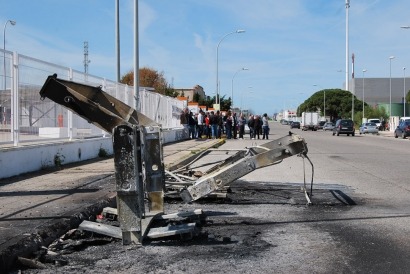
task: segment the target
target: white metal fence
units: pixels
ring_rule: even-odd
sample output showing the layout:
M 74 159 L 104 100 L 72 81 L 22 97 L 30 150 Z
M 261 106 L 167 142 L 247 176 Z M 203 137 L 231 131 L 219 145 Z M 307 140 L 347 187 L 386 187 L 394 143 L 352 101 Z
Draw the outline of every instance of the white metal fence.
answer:
M 8 144 L 16 146 L 21 142 L 46 141 L 57 139 L 98 137 L 108 134 L 65 108 L 47 99 L 41 101 L 39 92 L 48 76 L 56 73 L 59 78 L 94 86 L 102 86 L 103 90 L 131 107 L 135 106 L 135 96 L 133 87 L 80 72 L 69 68 L 46 62 L 16 53 L 2 50 L 3 63 L 0 70 L 0 142 L 3 146 Z M 161 124 L 163 128 L 174 128 L 180 126 L 179 115 L 187 103 L 182 101 L 140 88 L 138 110 L 145 115 Z

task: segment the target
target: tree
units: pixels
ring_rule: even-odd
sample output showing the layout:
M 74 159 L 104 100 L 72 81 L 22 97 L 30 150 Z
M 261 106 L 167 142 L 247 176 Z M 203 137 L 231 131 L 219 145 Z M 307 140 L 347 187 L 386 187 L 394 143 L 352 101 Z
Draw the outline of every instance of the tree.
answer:
M 163 72 L 159 72 L 151 68 L 145 67 L 139 69 L 139 85 L 142 87 L 151 87 L 155 89 L 155 91 L 161 94 L 173 97 L 177 97 L 177 92 L 171 87 L 170 87 L 165 78 Z M 134 72 L 130 71 L 124 75 L 123 75 L 120 82 L 129 85 L 134 86 Z
M 326 95 L 326 116 L 329 116 L 331 121 L 335 121 L 339 118 L 346 118 L 348 119 L 352 117 L 352 93 L 348 91 L 339 89 L 328 89 L 324 90 L 321 90 L 315 93 L 298 107 L 297 114 L 300 117 L 302 112 L 312 112 L 321 110 L 323 113 L 324 95 L 324 91 Z M 364 103 L 365 109 L 365 117 L 372 117 L 386 120 L 388 117 L 384 109 L 373 108 L 366 103 Z M 360 100 L 354 95 L 354 119 L 355 125 L 361 125 L 363 114 L 363 101 Z
M 193 102 L 199 102 L 200 98 L 200 96 L 198 92 L 196 92 L 193 96 Z
M 216 97 L 214 96 L 212 97 L 208 96 L 205 98 L 201 98 L 197 101 L 199 105 L 210 107 L 212 107 L 216 100 Z M 227 99 L 226 100 L 224 95 L 223 97 L 220 97 L 220 109 L 223 110 L 228 110 L 231 108 L 232 102 L 230 97 Z
M 232 102 L 230 97 L 227 99 L 225 99 L 225 94 L 224 96 L 220 98 L 220 109 L 223 110 L 227 110 L 231 109 Z
M 298 116 L 301 116 L 301 112 L 306 112 L 321 111 L 323 116 L 324 98 L 324 93 L 326 93 L 326 115 L 330 117 L 331 120 L 335 120 L 338 118 L 351 118 L 352 104 L 352 95 L 349 91 L 338 89 L 328 89 L 324 90 L 321 90 L 315 93 L 303 103 L 298 107 Z M 362 101 L 358 100 L 357 97 L 354 97 L 354 111 L 356 112 L 361 111 L 362 107 Z
M 206 98 L 201 98 L 198 100 L 198 104 L 204 106 L 211 107 L 213 106 L 213 102 L 215 102 L 215 97 L 206 96 Z

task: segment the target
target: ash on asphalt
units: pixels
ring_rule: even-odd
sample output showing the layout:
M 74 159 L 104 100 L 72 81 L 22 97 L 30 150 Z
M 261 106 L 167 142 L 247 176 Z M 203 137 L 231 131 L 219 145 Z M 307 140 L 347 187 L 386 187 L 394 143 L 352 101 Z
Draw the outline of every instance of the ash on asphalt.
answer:
M 254 265 L 260 271 L 288 271 L 292 269 L 285 258 L 280 257 L 276 263 L 265 257 L 271 252 L 283 248 L 281 237 L 290 232 L 280 226 L 291 224 L 309 224 L 310 220 L 319 220 L 323 214 L 330 210 L 332 214 L 350 209 L 353 204 L 350 190 L 342 186 L 324 186 L 313 189 L 313 205 L 308 206 L 300 184 L 237 181 L 231 185 L 226 200 L 204 199 L 188 205 L 183 204 L 182 200 L 166 199 L 166 212 L 202 207 L 207 217 L 205 222 L 199 228 L 198 235 L 192 239 L 170 238 L 147 242 L 142 246 L 123 246 L 121 240 L 109 239 L 102 235 L 87 233 L 77 231 L 48 247 L 52 255 L 41 253 L 33 254 L 33 259 L 40 262 L 43 269 L 32 269 L 19 263 L 11 273 L 68 273 L 90 273 L 94 272 L 103 273 L 160 273 L 179 272 L 202 273 L 214 272 L 219 273 L 229 271 L 238 272 L 242 269 L 249 269 L 249 265 Z M 295 208 L 309 209 L 309 214 L 302 218 Z M 270 240 L 268 236 L 275 231 L 276 240 Z M 297 253 L 285 252 L 284 256 L 293 257 Z M 326 271 L 335 270 L 327 267 Z M 284 217 L 279 214 L 289 214 Z

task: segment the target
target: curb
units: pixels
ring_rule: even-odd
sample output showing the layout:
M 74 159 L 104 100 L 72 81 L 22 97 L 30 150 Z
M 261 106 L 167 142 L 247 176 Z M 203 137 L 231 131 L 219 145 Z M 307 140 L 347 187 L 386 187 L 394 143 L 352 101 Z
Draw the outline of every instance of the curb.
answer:
M 166 165 L 165 164 L 165 169 L 171 171 L 175 170 L 180 167 L 185 165 L 197 158 L 199 154 L 209 149 L 210 148 L 216 148 L 222 145 L 226 142 L 225 139 L 216 139 L 217 141 L 205 146 L 201 146 L 195 147 L 197 149 L 193 150 L 182 151 L 174 154 L 179 156 L 177 160 Z

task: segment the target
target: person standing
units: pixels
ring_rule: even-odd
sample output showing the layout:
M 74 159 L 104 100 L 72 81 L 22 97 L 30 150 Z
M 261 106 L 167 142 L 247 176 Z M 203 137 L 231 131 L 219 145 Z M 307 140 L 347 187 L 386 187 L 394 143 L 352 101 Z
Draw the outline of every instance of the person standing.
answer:
M 263 138 L 261 139 L 265 139 L 266 136 L 266 139 L 270 139 L 268 138 L 269 132 L 269 127 L 267 113 L 264 113 L 262 119 L 262 126 Z
M 202 110 L 200 108 L 198 115 L 197 119 L 198 119 L 197 125 L 198 127 L 198 136 L 197 136 L 200 140 L 202 137 L 202 136 L 204 129 L 203 131 L 204 125 L 204 114 Z
M 236 112 L 233 112 L 232 120 L 233 124 L 232 126 L 233 134 L 233 139 L 237 139 L 238 131 L 238 118 Z
M 185 137 L 187 134 L 189 138 L 190 136 L 190 132 L 188 123 L 189 121 L 189 110 L 186 106 L 182 111 L 180 115 L 180 123 L 183 127 L 184 128 L 183 133 Z
M 183 127 L 188 128 L 188 115 L 189 111 L 188 108 L 184 108 L 181 113 L 180 116 L 180 123 Z
M 232 133 L 233 119 L 230 111 L 228 111 L 226 115 L 225 125 L 226 135 L 227 135 L 227 139 L 232 139 Z
M 256 138 L 257 135 L 257 139 L 260 139 L 261 124 L 260 117 L 259 115 L 255 115 L 254 122 L 254 136 L 253 140 L 254 139 Z
M 204 118 L 205 122 L 205 134 L 209 140 L 210 139 L 211 139 L 212 134 L 211 133 L 210 116 L 209 112 L 206 112 L 205 119 Z
M 223 118 L 221 113 L 218 109 L 216 114 L 217 120 L 217 138 L 219 138 L 220 139 L 222 135 L 223 131 Z
M 244 135 L 245 129 L 246 120 L 243 114 L 241 112 L 239 119 L 238 119 L 239 135 L 239 139 L 244 139 Z
M 195 133 L 196 133 L 195 126 L 196 128 L 196 123 L 197 123 L 194 117 L 193 116 L 192 112 L 190 112 L 188 116 L 189 133 L 189 135 L 191 139 L 195 139 L 196 138 Z
M 218 130 L 218 118 L 213 111 L 211 111 L 210 120 L 211 127 L 212 139 L 216 139 L 217 138 Z

